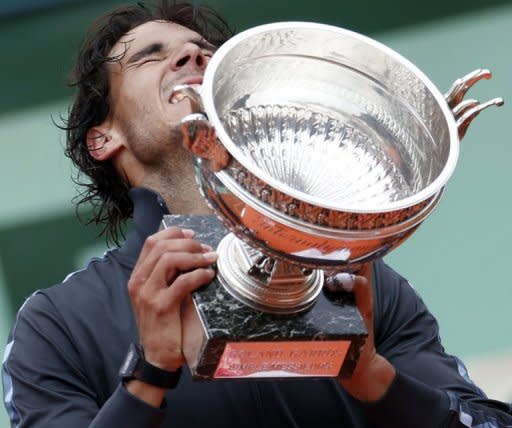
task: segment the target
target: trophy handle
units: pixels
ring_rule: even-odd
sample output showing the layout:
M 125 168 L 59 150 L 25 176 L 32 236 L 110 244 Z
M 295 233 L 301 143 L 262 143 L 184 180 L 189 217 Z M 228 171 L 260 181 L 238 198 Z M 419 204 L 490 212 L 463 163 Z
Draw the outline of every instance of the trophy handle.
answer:
M 457 119 L 457 125 L 459 137 L 461 139 L 464 137 L 467 130 L 473 119 L 477 117 L 480 113 L 480 112 L 489 107 L 494 105 L 497 106 L 501 106 L 504 104 L 504 100 L 501 98 L 494 98 L 484 103 L 478 104 L 472 107 L 465 110 Z
M 181 121 L 181 128 L 184 139 L 183 144 L 193 155 L 210 161 L 211 169 L 215 172 L 221 171 L 227 167 L 232 159 L 229 153 L 216 137 L 215 129 L 210 124 L 206 116 L 201 113 L 193 113 L 184 117 Z
M 184 146 L 195 156 L 209 160 L 213 171 L 217 172 L 227 167 L 231 158 L 228 152 L 216 137 L 215 130 L 210 124 L 207 117 L 204 113 L 204 108 L 200 93 L 196 86 L 188 84 L 179 84 L 174 86 L 170 99 L 176 98 L 180 100 L 187 98 L 191 101 L 191 108 L 193 113 L 186 116 L 180 121 L 182 133 L 184 138 Z
M 464 96 L 472 86 L 482 79 L 492 79 L 492 73 L 486 69 L 477 69 L 458 79 L 453 83 L 449 90 L 444 96 L 455 117 L 458 130 L 459 140 L 464 137 L 469 126 L 474 119 L 485 109 L 491 106 L 502 106 L 505 101 L 501 98 L 495 98 L 483 103 L 473 99 L 467 100 L 463 100 Z

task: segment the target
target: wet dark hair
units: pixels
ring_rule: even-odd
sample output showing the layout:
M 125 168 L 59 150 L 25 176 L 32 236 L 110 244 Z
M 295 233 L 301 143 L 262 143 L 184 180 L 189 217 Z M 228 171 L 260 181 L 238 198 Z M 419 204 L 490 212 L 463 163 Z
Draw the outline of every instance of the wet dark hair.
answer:
M 132 203 L 128 196 L 129 184 L 124 177 L 119 175 L 110 161 L 97 161 L 90 155 L 87 145 L 86 136 L 89 129 L 104 122 L 108 116 L 111 109 L 108 63 L 121 60 L 123 55 L 112 58 L 109 54 L 114 45 L 130 30 L 146 22 L 157 20 L 171 21 L 195 31 L 215 46 L 219 46 L 233 35 L 233 32 L 222 18 L 212 9 L 204 6 L 197 6 L 183 2 L 161 0 L 153 6 L 147 6 L 141 3 L 119 7 L 99 18 L 92 24 L 84 39 L 70 79 L 70 86 L 76 87 L 76 94 L 63 128 L 67 134 L 65 154 L 71 159 L 78 170 L 74 179 L 75 183 L 81 187 L 81 191 L 75 198 L 77 212 L 80 216 L 80 207 L 92 207 L 92 215 L 86 222 L 102 226 L 101 234 L 106 234 L 107 240 L 118 244 L 122 234 L 122 225 L 132 216 L 133 210 Z

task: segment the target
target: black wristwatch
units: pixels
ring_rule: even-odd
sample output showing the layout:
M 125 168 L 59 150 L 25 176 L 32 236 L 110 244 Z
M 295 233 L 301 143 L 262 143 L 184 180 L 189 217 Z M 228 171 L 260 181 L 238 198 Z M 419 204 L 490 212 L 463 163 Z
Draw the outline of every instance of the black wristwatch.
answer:
M 123 382 L 135 379 L 151 385 L 169 389 L 174 389 L 177 385 L 181 375 L 181 368 L 171 372 L 157 367 L 149 363 L 145 360 L 144 353 L 142 346 L 138 344 L 132 343 L 129 348 L 127 355 L 123 364 L 120 369 L 119 374 Z

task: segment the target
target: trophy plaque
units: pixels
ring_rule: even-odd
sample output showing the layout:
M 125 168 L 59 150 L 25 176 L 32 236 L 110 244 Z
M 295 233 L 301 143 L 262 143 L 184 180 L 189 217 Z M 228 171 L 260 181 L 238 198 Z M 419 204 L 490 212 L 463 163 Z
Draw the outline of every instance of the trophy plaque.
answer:
M 351 376 L 367 334 L 364 323 L 349 293 L 331 294 L 323 289 L 325 277 L 342 272 L 356 272 L 361 265 L 381 257 L 404 242 L 437 206 L 458 159 L 459 143 L 472 120 L 488 106 L 504 104 L 500 97 L 484 103 L 463 99 L 467 91 L 479 80 L 492 77 L 488 70 L 477 70 L 458 80 L 444 96 L 419 69 L 388 47 L 357 33 L 321 24 L 292 22 L 265 25 L 242 32 L 221 46 L 208 64 L 201 89 L 191 85 L 176 85 L 172 97 L 190 98 L 195 112 L 181 120 L 184 143 L 194 156 L 197 181 L 201 192 L 218 217 L 165 216 L 164 227 L 175 225 L 194 229 L 198 238 L 218 249 L 219 256 L 215 281 L 193 294 L 184 309 L 184 355 L 195 379 L 283 377 L 322 377 Z

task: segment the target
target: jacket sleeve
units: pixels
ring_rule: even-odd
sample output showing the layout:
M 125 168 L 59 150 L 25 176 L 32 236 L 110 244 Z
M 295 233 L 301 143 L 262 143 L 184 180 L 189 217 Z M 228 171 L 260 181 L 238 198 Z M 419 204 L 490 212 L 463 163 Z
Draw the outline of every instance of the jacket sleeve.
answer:
M 5 404 L 12 426 L 18 428 L 98 428 L 120 426 L 131 428 L 139 427 L 156 428 L 161 426 L 165 413 L 164 409 L 156 409 L 133 396 L 120 384 L 107 401 L 100 407 L 97 396 L 81 367 L 83 363 L 73 343 L 73 339 L 60 319 L 58 310 L 43 293 L 36 293 L 25 302 L 19 311 L 5 351 L 2 376 Z
M 397 376 L 387 393 L 380 401 L 367 406 L 368 411 L 379 427 L 408 428 L 430 428 L 437 427 L 512 428 L 512 405 L 488 399 L 484 393 L 472 382 L 464 365 L 459 359 L 446 353 L 440 341 L 438 323 L 410 284 L 382 262 L 376 264 L 374 272 L 375 338 L 377 352 L 387 358 L 396 368 Z

